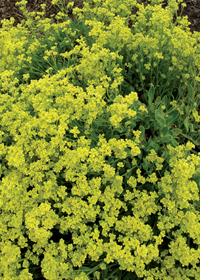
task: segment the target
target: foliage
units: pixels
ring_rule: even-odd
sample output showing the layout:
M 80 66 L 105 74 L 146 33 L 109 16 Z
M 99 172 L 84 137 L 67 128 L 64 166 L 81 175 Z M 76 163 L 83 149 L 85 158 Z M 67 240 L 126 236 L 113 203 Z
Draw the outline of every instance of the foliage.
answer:
M 171 22 L 178 5 L 176 1 L 169 1 L 169 7 L 162 9 L 160 0 L 153 1 L 146 7 L 134 1 L 94 1 L 86 0 L 83 9 L 75 9 L 77 19 L 74 23 L 68 19 L 62 7 L 57 19 L 62 18 L 64 22 L 55 24 L 42 17 L 26 13 L 25 5 L 28 1 L 21 1 L 22 8 L 28 20 L 13 28 L 13 19 L 4 21 L 0 36 L 0 44 L 4 47 L 0 57 L 1 72 L 0 89 L 0 158 L 1 162 L 0 205 L 1 210 L 0 225 L 0 272 L 4 279 L 36 279 L 40 277 L 51 280 L 58 279 L 147 279 L 199 279 L 200 233 L 199 197 L 200 181 L 200 138 L 198 108 L 200 97 L 198 93 L 199 85 L 200 56 L 199 33 L 189 33 L 187 19 L 179 17 L 176 23 Z M 130 16 L 130 9 L 136 5 L 139 9 L 138 15 Z M 129 17 L 133 22 L 132 27 L 128 28 Z M 61 5 L 61 1 L 52 1 L 53 4 Z M 37 30 L 45 35 L 39 35 Z

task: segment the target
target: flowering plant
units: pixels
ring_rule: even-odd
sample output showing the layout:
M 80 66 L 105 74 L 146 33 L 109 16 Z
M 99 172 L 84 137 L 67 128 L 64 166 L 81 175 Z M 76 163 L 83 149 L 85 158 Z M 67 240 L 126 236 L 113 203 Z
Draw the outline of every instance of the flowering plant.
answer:
M 200 98 L 198 92 L 199 86 L 200 55 L 199 34 L 189 32 L 187 18 L 178 18 L 176 24 L 171 21 L 180 1 L 170 0 L 165 10 L 160 6 L 161 0 L 152 1 L 145 7 L 134 0 L 94 1 L 93 6 L 89 0 L 85 1 L 83 9 L 73 9 L 77 19 L 74 23 L 67 18 L 63 1 L 53 0 L 53 4 L 63 5 L 57 19 L 63 18 L 63 22 L 55 24 L 44 18 L 44 12 L 33 20 L 34 14 L 27 13 L 25 7 L 27 0 L 19 3 L 28 20 L 13 28 L 13 19 L 4 21 L 0 34 L 0 43 L 3 50 L 0 56 L 0 90 L 0 155 L 1 159 L 0 174 L 1 178 L 0 189 L 0 273 L 6 279 L 30 279 L 42 277 L 49 280 L 62 279 L 124 279 L 198 279 L 199 271 L 200 221 L 199 217 L 200 161 L 200 140 L 198 106 Z M 137 16 L 131 14 L 130 9 L 135 6 L 139 9 Z M 128 27 L 129 18 L 133 21 L 132 28 Z

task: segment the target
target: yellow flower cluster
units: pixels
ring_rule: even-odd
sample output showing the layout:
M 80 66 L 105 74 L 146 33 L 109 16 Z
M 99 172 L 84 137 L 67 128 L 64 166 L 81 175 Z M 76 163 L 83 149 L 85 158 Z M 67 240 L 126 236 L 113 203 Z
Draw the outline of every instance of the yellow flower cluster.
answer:
M 153 163 L 155 163 L 156 167 L 156 170 L 162 170 L 163 165 L 161 164 L 163 163 L 165 159 L 158 156 L 157 155 L 155 151 L 156 150 L 151 149 L 150 152 L 150 153 L 146 158 L 147 161 Z
M 129 69 L 136 68 L 143 84 L 148 80 L 146 74 L 152 72 L 152 66 L 156 67 L 164 62 L 169 64 L 166 72 L 160 74 L 162 79 L 167 79 L 172 75 L 179 77 L 181 71 L 185 71 L 181 77 L 184 81 L 194 76 L 187 65 L 189 61 L 199 49 L 193 46 L 197 40 L 197 35 L 190 36 L 177 26 L 172 26 L 173 12 L 177 11 L 177 1 L 171 0 L 166 10 L 160 8 L 162 0 L 150 1 L 156 5 L 142 5 L 131 0 L 107 0 L 102 3 L 97 0 L 98 7 L 91 9 L 87 0 L 81 12 L 77 7 L 74 11 L 89 26 L 85 30 L 86 37 L 72 27 L 70 19 L 58 24 L 51 24 L 49 19 L 36 18 L 39 28 L 45 33 L 39 38 L 20 25 L 19 29 L 11 27 L 15 19 L 5 22 L 0 34 L 0 43 L 2 50 L 0 57 L 0 88 L 2 92 L 0 96 L 0 155 L 1 159 L 0 174 L 1 178 L 0 189 L 0 275 L 6 279 L 32 279 L 30 264 L 41 265 L 42 276 L 49 280 L 62 279 L 89 280 L 86 263 L 90 260 L 96 262 L 100 272 L 92 268 L 94 276 L 99 280 L 103 273 L 110 268 L 110 264 L 118 265 L 120 270 L 136 273 L 137 277 L 147 280 L 160 279 L 198 279 L 200 270 L 198 266 L 200 255 L 199 180 L 200 157 L 190 153 L 194 146 L 191 142 L 174 148 L 170 145 L 166 146 L 167 161 L 152 148 L 145 157 L 140 137 L 142 130 L 130 128 L 137 118 L 149 112 L 147 106 L 139 101 L 139 95 L 133 90 L 122 92 L 124 55 L 127 50 L 127 65 Z M 130 11 L 133 6 L 140 8 L 132 29 L 127 26 L 127 16 L 135 20 Z M 140 168 L 142 161 L 152 167 L 147 176 Z M 170 103 L 183 115 L 185 110 L 175 100 Z M 58 71 L 58 61 L 62 57 L 65 66 Z M 196 123 L 200 120 L 196 110 L 192 110 Z M 59 233 L 64 235 L 58 242 L 52 240 Z M 184 18 L 179 20 L 179 25 L 186 27 L 187 23 Z M 62 4 L 63 1 L 53 0 L 52 4 Z M 21 248 L 28 248 L 23 258 Z M 128 130 L 130 137 L 125 138 L 123 133 Z M 65 48 L 63 53 L 59 54 L 62 43 Z M 26 73 L 28 63 L 31 67 L 30 73 Z M 40 76 L 38 80 L 32 77 L 33 73 Z M 58 18 L 66 17 L 64 13 L 59 13 Z M 108 26 L 104 23 L 105 19 L 111 21 Z M 49 68 L 41 70 L 46 64 L 50 64 Z M 95 11 L 97 19 L 91 20 Z M 37 61 L 38 56 L 42 59 L 43 64 Z M 56 40 L 64 35 L 62 42 Z M 195 66 L 199 69 L 197 56 Z M 71 239 L 64 238 L 71 233 Z M 159 251 L 162 246 L 166 248 L 161 252 Z M 152 261 L 157 267 L 151 267 Z M 28 1 L 21 1 L 24 6 Z M 170 50 L 165 57 L 165 50 Z M 40 69 L 42 74 L 34 71 Z M 77 39 L 75 47 L 73 39 Z M 147 72 L 140 73 L 143 68 Z M 164 243 L 167 239 L 168 247 Z M 57 73 L 52 75 L 51 70 Z

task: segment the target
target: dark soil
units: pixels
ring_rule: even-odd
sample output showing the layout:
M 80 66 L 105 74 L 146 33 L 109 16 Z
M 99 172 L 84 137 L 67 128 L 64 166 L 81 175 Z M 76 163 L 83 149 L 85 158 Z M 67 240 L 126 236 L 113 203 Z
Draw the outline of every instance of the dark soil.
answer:
M 15 6 L 16 1 L 17 2 L 21 0 L 0 0 L 0 29 L 2 26 L 1 20 L 5 19 L 9 19 L 13 16 L 15 20 L 14 25 L 15 27 L 19 23 L 21 23 L 22 19 L 26 20 L 26 18 L 23 14 L 19 7 L 20 6 Z M 189 27 L 192 33 L 195 31 L 200 31 L 200 0 L 182 0 L 186 5 L 183 10 L 182 16 L 188 16 L 188 20 L 191 24 Z M 33 11 L 38 12 L 42 12 L 40 5 L 44 3 L 46 4 L 46 17 L 50 19 L 52 14 L 53 18 L 53 22 L 58 22 L 55 18 L 56 14 L 61 10 L 56 5 L 52 5 L 50 0 L 27 0 L 27 4 L 26 6 L 29 13 Z M 74 2 L 74 7 L 83 8 L 83 0 L 65 0 L 65 7 L 70 2 Z M 68 11 L 68 15 L 74 22 L 73 8 Z M 149 4 L 147 0 L 137 0 L 141 3 L 145 5 Z M 167 6 L 168 0 L 164 0 L 162 4 L 164 8 Z M 180 17 L 181 9 L 181 5 L 177 13 Z M 133 9 L 131 14 L 134 14 L 138 11 Z M 175 16 L 174 19 L 175 21 Z

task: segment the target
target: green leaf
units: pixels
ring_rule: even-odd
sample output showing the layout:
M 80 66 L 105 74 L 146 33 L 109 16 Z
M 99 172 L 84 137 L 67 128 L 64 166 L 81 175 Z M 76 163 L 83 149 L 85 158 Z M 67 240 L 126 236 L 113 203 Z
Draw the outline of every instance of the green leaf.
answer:
M 171 130 L 173 134 L 173 137 L 175 137 L 181 133 L 182 131 L 182 130 L 178 128 L 174 128 Z
M 136 116 L 135 122 L 136 121 L 137 122 L 141 122 L 142 120 L 142 123 L 145 119 L 145 117 L 141 114 L 143 113 L 138 112 Z
M 143 126 L 139 126 L 139 129 L 142 133 L 139 138 L 142 142 L 143 141 L 145 137 L 145 128 Z
M 173 136 L 169 135 L 166 135 L 162 137 L 160 141 L 162 143 L 171 143 L 172 139 L 173 141 Z
M 161 97 L 159 95 L 156 99 L 155 104 L 156 108 L 157 107 L 160 105 L 161 101 Z
M 149 141 L 144 143 L 144 147 L 145 145 L 144 149 L 147 153 L 148 152 L 152 149 L 154 149 L 157 153 L 160 149 L 160 146 L 154 141 L 156 140 L 149 140 Z
M 171 112 L 168 116 L 167 118 L 166 116 L 166 126 L 169 127 L 173 124 L 174 124 L 175 120 L 176 121 L 180 114 L 178 110 L 175 110 Z
M 165 123 L 165 119 L 163 114 L 158 108 L 155 112 L 155 118 L 157 121 L 161 126 L 162 127 L 164 127 Z
M 188 93 L 188 96 L 191 98 L 192 102 L 195 98 L 195 93 L 196 93 L 194 89 L 190 84 L 187 89 Z
M 126 173 L 125 177 L 126 179 L 130 178 L 130 176 L 132 172 L 132 170 L 131 170 L 127 173 Z
M 127 159 L 126 161 L 126 165 L 127 169 L 131 169 L 131 165 L 129 161 Z
M 164 136 L 168 135 L 172 135 L 172 132 L 167 128 L 169 127 L 165 127 L 164 126 L 163 131 Z
M 130 85 L 129 90 L 130 90 L 134 92 L 135 92 L 135 88 L 131 86 Z
M 61 51 L 63 47 L 65 47 L 69 45 L 70 44 L 65 41 L 67 41 L 67 37 L 65 37 L 62 42 L 59 43 L 58 47 L 58 51 L 60 54 L 60 50 Z
M 78 271 L 91 271 L 91 268 L 86 266 L 85 266 L 81 267 L 82 268 Z
M 142 166 L 144 170 L 148 171 L 148 163 L 146 159 L 144 157 Z
M 96 146 L 94 142 L 92 141 L 91 145 L 91 149 L 94 148 L 96 148 Z
M 130 126 L 132 130 L 133 129 L 134 129 L 136 125 L 136 120 L 132 121 Z
M 161 123 L 155 122 L 153 123 L 153 127 L 155 131 L 160 130 L 163 128 L 160 124 Z
M 148 93 L 148 105 L 151 106 L 152 104 L 152 102 L 154 98 L 155 91 L 154 87 L 151 87 Z
M 58 70 L 60 70 L 62 67 L 63 66 L 62 63 L 58 62 L 57 65 Z
M 187 134 L 189 131 L 189 126 L 188 128 L 189 122 L 188 116 L 184 121 L 185 122 L 183 122 L 186 129 Z
M 154 103 L 150 105 L 149 108 L 150 112 L 153 113 L 155 112 L 155 104 Z
M 141 159 L 143 158 L 143 151 L 141 149 L 141 153 L 137 156 Z
M 179 143 L 174 139 L 173 138 L 171 142 L 175 148 L 179 146 Z
M 105 137 L 107 140 L 112 138 L 114 130 L 113 133 L 111 129 L 108 129 L 105 135 Z
M 144 119 L 145 125 L 145 129 L 149 129 L 150 127 L 151 116 L 146 116 Z
M 182 135 L 188 139 L 192 141 L 195 146 L 199 146 L 200 144 L 200 143 L 195 140 L 191 137 L 185 134 L 181 133 L 181 135 Z
M 162 98 L 162 104 L 166 107 L 167 107 L 168 101 L 168 99 L 166 95 Z

